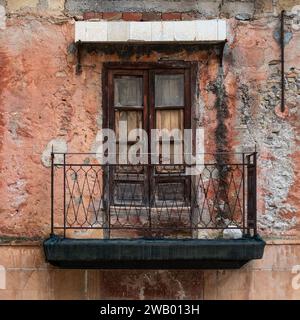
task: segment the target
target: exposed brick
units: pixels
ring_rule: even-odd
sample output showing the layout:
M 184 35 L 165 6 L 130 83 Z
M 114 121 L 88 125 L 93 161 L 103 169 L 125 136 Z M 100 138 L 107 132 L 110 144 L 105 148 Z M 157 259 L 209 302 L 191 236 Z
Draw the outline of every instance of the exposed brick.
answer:
M 200 17 L 201 15 L 199 13 L 195 12 L 189 12 L 187 13 L 182 13 L 181 16 L 181 20 L 194 20 Z
M 141 21 L 142 19 L 142 13 L 134 12 L 124 12 L 122 18 L 123 16 L 123 20 L 130 21 Z
M 171 12 L 167 13 L 163 13 L 162 16 L 162 20 L 180 20 L 181 18 L 181 13 L 177 12 Z
M 142 20 L 145 21 L 154 21 L 161 20 L 161 13 L 153 12 L 146 12 L 142 14 Z
M 118 20 L 122 19 L 122 13 L 120 12 L 104 12 L 103 15 L 103 19 L 108 20 Z
M 83 15 L 83 19 L 85 20 L 98 19 L 102 19 L 103 17 L 103 16 L 102 12 L 84 12 Z

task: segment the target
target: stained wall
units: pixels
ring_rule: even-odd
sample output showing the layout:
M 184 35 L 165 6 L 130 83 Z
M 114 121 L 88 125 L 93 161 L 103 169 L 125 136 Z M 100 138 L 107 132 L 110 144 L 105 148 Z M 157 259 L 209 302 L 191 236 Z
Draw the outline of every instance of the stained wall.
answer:
M 0 5 L 0 164 L 1 171 L 0 190 L 0 235 L 2 240 L 0 262 L 8 271 L 7 289 L 0 292 L 3 297 L 38 298 L 37 290 L 44 293 L 43 298 L 72 297 L 71 290 L 83 298 L 141 298 L 145 297 L 188 298 L 270 298 L 299 297 L 299 292 L 291 287 L 293 265 L 300 264 L 298 255 L 300 206 L 299 197 L 299 177 L 300 173 L 299 150 L 300 44 L 299 7 L 297 1 L 154 1 L 81 1 L 1 0 Z M 165 59 L 197 62 L 199 72 L 195 86 L 194 109 L 196 116 L 192 121 L 205 128 L 205 140 L 206 152 L 221 146 L 232 151 L 258 150 L 258 231 L 269 243 L 263 260 L 251 263 L 239 271 L 127 271 L 74 271 L 54 269 L 44 263 L 40 241 L 48 236 L 50 227 L 50 187 L 49 152 L 52 144 L 60 151 L 92 152 L 98 129 L 102 127 L 103 118 L 101 80 L 104 61 L 156 61 Z M 224 105 L 216 104 L 220 69 L 220 51 L 203 47 L 200 51 L 178 46 L 177 50 L 135 47 L 131 50 L 108 48 L 85 50 L 82 57 L 82 75 L 75 75 L 76 59 L 74 42 L 74 20 L 180 20 L 217 18 L 226 19 L 228 27 L 228 41 L 223 51 L 222 84 L 225 88 Z M 280 77 L 279 14 L 282 9 L 288 10 L 285 25 L 285 70 L 286 112 L 280 113 Z M 70 279 L 70 286 L 77 285 L 76 290 L 59 288 L 60 276 Z M 119 280 L 108 284 L 112 274 L 124 284 L 116 291 Z M 18 246 L 11 245 L 14 240 L 23 241 Z M 87 279 L 99 279 L 89 283 Z

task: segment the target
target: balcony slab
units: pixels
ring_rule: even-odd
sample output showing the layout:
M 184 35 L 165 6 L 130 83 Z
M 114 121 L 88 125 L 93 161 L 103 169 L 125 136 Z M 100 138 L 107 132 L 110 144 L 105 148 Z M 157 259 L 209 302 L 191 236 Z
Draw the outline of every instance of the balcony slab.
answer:
M 254 259 L 261 259 L 264 251 L 265 243 L 259 236 L 240 239 L 174 239 L 70 239 L 53 236 L 44 241 L 44 248 L 46 259 L 51 264 L 63 268 L 67 268 L 84 269 L 88 268 L 99 269 L 236 269 L 241 267 L 246 263 Z

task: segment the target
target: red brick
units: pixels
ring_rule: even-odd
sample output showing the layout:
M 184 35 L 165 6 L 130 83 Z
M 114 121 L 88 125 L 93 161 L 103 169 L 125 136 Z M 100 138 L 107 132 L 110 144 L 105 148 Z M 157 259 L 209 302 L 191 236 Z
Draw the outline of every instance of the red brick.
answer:
M 163 13 L 162 16 L 162 20 L 180 20 L 181 18 L 181 13 L 175 12 L 170 12 L 166 13 Z
M 134 12 L 124 12 L 123 15 L 123 20 L 130 21 L 141 21 L 142 19 L 142 13 Z
M 181 20 L 194 20 L 200 17 L 200 14 L 195 12 L 189 12 L 185 13 L 182 13 L 181 16 Z
M 85 20 L 98 19 L 102 19 L 103 15 L 102 12 L 84 12 L 83 15 L 83 19 Z
M 145 21 L 154 21 L 161 20 L 161 13 L 151 12 L 146 12 L 142 14 L 142 20 Z
M 120 12 L 104 12 L 103 15 L 103 19 L 108 20 L 118 20 L 122 19 L 122 13 Z

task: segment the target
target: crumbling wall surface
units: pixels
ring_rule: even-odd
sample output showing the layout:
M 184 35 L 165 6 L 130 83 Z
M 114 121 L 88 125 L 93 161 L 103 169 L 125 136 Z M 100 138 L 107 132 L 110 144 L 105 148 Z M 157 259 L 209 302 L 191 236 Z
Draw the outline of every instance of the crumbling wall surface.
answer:
M 73 37 L 73 28 L 72 21 L 60 25 L 47 21 L 40 21 L 36 19 L 20 19 L 16 17 L 7 20 L 6 29 L 0 32 L 0 60 L 1 78 L 0 82 L 1 94 L 0 100 L 1 116 L 1 154 L 1 187 L 0 191 L 1 205 L 0 213 L 1 229 L 1 236 L 9 235 L 19 237 L 34 237 L 45 235 L 49 232 L 49 193 L 50 189 L 49 170 L 45 165 L 46 161 L 44 151 L 52 140 L 56 149 L 63 151 L 70 145 L 70 149 L 76 149 L 75 144 L 84 145 L 93 135 L 97 128 L 96 119 L 90 113 L 96 114 L 96 110 L 90 110 L 100 102 L 91 103 L 99 99 L 98 95 L 89 96 L 89 91 L 94 84 L 85 84 L 86 78 L 75 77 L 72 65 L 69 60 L 68 49 Z M 78 123 L 85 123 L 85 126 L 77 126 Z M 94 73 L 93 78 L 98 77 L 98 73 Z M 88 146 L 93 142 L 89 141 Z
M 293 18 L 285 17 L 285 111 L 281 112 L 280 108 L 281 100 L 281 86 L 279 33 L 280 23 L 278 19 L 268 18 L 257 20 L 250 23 L 234 21 L 232 25 L 232 40 L 225 55 L 228 63 L 226 68 L 229 79 L 229 91 L 232 83 L 230 79 L 233 73 L 235 92 L 234 101 L 236 106 L 232 120 L 238 130 L 234 145 L 246 148 L 255 144 L 259 153 L 258 174 L 258 197 L 259 228 L 261 233 L 265 235 L 278 235 L 290 237 L 299 237 L 299 185 L 298 181 L 299 173 L 299 111 L 300 93 L 299 89 L 300 69 L 300 58 L 299 54 L 300 42 L 300 34 Z
M 49 1 L 31 0 L 17 1 L 8 0 L 0 2 L 0 109 L 0 148 L 1 183 L 0 194 L 0 232 L 2 236 L 25 237 L 45 237 L 49 231 L 50 178 L 49 165 L 49 154 L 52 144 L 56 151 L 91 151 L 97 131 L 102 126 L 101 91 L 102 63 L 106 61 L 156 61 L 160 59 L 198 61 L 199 73 L 196 107 L 199 118 L 193 120 L 204 126 L 206 131 L 206 149 L 223 149 L 235 151 L 252 150 L 256 146 L 259 152 L 258 195 L 259 231 L 264 236 L 299 237 L 299 110 L 299 81 L 300 41 L 299 12 L 296 1 L 153 1 Z M 99 50 L 93 49 L 83 52 L 83 73 L 75 76 L 74 20 L 89 19 L 91 11 L 93 18 L 118 19 L 182 19 L 220 17 L 227 19 L 228 29 L 228 39 L 223 56 L 223 66 L 220 70 L 218 53 L 213 50 L 188 50 L 179 45 L 176 52 L 166 46 L 160 51 L 141 46 L 128 50 L 119 50 L 112 46 Z M 285 27 L 285 66 L 286 112 L 280 113 L 280 57 L 279 34 L 280 24 L 279 13 L 282 8 L 287 9 Z M 209 14 L 200 10 L 216 6 L 216 10 Z M 180 8 L 181 16 L 175 14 Z M 222 91 L 222 103 L 219 95 Z M 128 16 L 128 12 L 136 15 Z

